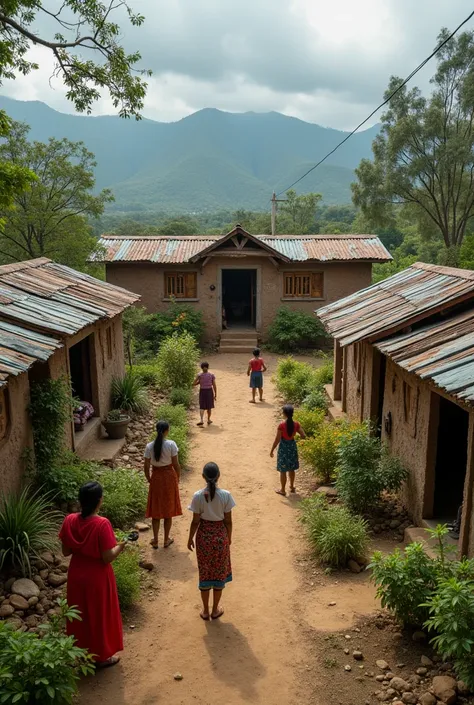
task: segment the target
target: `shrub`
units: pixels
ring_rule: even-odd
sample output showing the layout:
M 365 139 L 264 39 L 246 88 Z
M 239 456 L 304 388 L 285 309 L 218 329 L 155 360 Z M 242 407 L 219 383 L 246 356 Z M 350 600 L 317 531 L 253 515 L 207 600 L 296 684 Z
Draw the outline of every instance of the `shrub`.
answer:
M 97 474 L 95 479 L 102 484 L 104 493 L 101 513 L 109 519 L 113 526 L 120 528 L 129 528 L 130 525 L 144 514 L 146 506 L 148 493 L 148 486 L 142 473 L 138 473 L 134 470 L 122 468 L 114 470 L 105 469 Z
M 315 410 L 319 409 L 327 412 L 329 405 L 328 397 L 324 391 L 320 389 L 314 389 L 304 398 L 303 403 L 304 407 L 310 410 Z
M 117 377 L 113 378 L 111 388 L 111 395 L 112 407 L 126 411 L 140 414 L 145 412 L 147 408 L 148 398 L 143 383 L 140 378 L 130 371 L 122 377 Z
M 64 444 L 65 424 L 72 419 L 72 398 L 69 383 L 64 379 L 50 379 L 32 384 L 30 392 L 30 398 L 29 411 L 32 425 L 35 457 L 35 467 L 39 475 L 40 482 L 44 481 L 41 476 L 48 471 L 51 466 L 55 465 L 62 452 Z
M 66 636 L 63 632 L 63 626 L 66 620 L 79 619 L 77 610 L 68 607 L 66 601 L 60 601 L 61 615 L 42 627 L 43 635 L 36 633 L 15 631 L 6 623 L 0 621 L 0 701 L 9 705 L 16 703 L 48 703 L 52 705 L 65 705 L 72 703 L 78 691 L 78 683 L 80 675 L 92 674 L 94 670 L 92 658 L 85 650 L 74 645 L 74 636 Z
M 159 382 L 159 377 L 157 369 L 155 363 L 140 363 L 127 368 L 127 371 L 132 374 L 139 379 L 144 386 L 149 386 L 154 387 L 158 386 Z
M 193 392 L 191 388 L 173 388 L 169 395 L 169 400 L 172 405 L 180 405 L 188 408 L 191 404 L 193 397 Z
M 325 416 L 325 412 L 321 410 L 312 410 L 302 407 L 296 410 L 295 416 L 296 420 L 300 423 L 304 431 L 307 436 L 314 436 L 319 431 L 321 426 L 324 422 Z
M 320 478 L 323 482 L 327 483 L 331 481 L 335 478 L 338 461 L 338 448 L 341 436 L 341 430 L 336 424 L 322 423 L 314 436 L 298 442 L 298 444 L 302 458 L 312 469 L 315 475 Z
M 198 351 L 195 340 L 188 332 L 176 334 L 165 339 L 160 346 L 157 357 L 157 369 L 161 388 L 165 389 L 182 388 L 190 388 L 196 375 L 196 368 L 198 360 Z
M 170 430 L 168 436 L 169 439 L 175 441 L 178 447 L 179 451 L 179 460 L 181 465 L 185 466 L 189 459 L 189 449 L 188 432 L 186 427 L 180 426 L 170 426 Z
M 333 380 L 333 364 L 332 360 L 328 360 L 316 369 L 313 376 L 313 382 L 317 390 L 318 389 L 323 389 L 324 385 L 331 384 Z
M 387 608 L 392 611 L 399 620 L 406 624 L 422 626 L 428 616 L 428 609 L 426 604 L 436 587 L 438 570 L 436 561 L 428 557 L 421 543 L 412 543 L 405 548 L 403 553 L 398 549 L 386 556 L 379 552 L 374 553 L 370 567 L 372 571 L 372 578 L 377 588 L 377 595 L 381 600 L 382 607 Z
M 128 546 L 112 564 L 115 575 L 120 606 L 122 610 L 128 608 L 140 597 L 140 579 L 139 552 L 137 547 Z
M 365 559 L 369 543 L 367 523 L 360 517 L 352 515 L 347 508 L 336 505 L 328 505 L 326 501 L 315 496 L 307 500 L 303 500 L 301 504 L 302 510 L 302 521 L 306 526 L 314 551 L 321 561 L 335 567 L 345 566 L 350 559 L 361 561 Z
M 44 474 L 44 482 L 41 489 L 50 494 L 55 503 L 60 505 L 65 502 L 77 501 L 78 497 L 78 493 L 81 486 L 95 477 L 98 472 L 103 469 L 101 465 L 88 461 L 82 461 L 71 451 L 64 450 L 56 465 L 52 467 Z
M 398 492 L 404 482 L 408 479 L 409 473 L 399 458 L 390 454 L 389 449 L 383 444 L 381 451 L 378 467 L 378 471 L 380 475 L 383 490 L 391 492 Z
M 57 527 L 60 520 L 60 515 L 49 507 L 51 498 L 47 496 L 43 497 L 36 493 L 31 493 L 30 488 L 26 487 L 19 493 L 2 494 L 0 501 L 0 571 L 4 565 L 20 569 L 23 575 L 31 577 L 31 567 L 30 560 L 46 550 L 52 550 L 56 544 Z
M 313 376 L 315 371 L 313 367 L 307 363 L 302 363 L 289 359 L 279 364 L 277 368 L 276 379 L 275 381 L 277 389 L 285 401 L 297 404 L 301 404 L 304 398 L 312 391 L 313 385 Z
M 163 404 L 156 409 L 156 419 L 167 421 L 170 425 L 171 428 L 176 427 L 186 428 L 188 424 L 187 417 L 187 413 L 185 407 L 181 405 Z
M 302 311 L 295 311 L 283 306 L 278 310 L 276 315 L 268 329 L 268 337 L 267 341 L 269 348 L 276 352 L 281 353 L 296 351 L 301 348 L 316 347 L 327 335 L 321 322 L 315 315 L 306 313 Z

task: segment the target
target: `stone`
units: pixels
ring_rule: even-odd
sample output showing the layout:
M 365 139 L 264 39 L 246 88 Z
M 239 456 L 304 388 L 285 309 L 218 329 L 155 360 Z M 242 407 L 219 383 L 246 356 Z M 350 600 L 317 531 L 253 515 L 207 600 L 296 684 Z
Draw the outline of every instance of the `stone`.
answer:
M 14 616 L 7 619 L 6 618 L 6 623 L 8 623 L 16 632 L 25 628 L 22 620 L 21 619 Z
M 397 529 L 400 525 L 400 520 L 396 519 L 395 519 L 391 521 L 389 525 L 391 529 Z
M 354 659 L 360 661 L 364 659 L 363 655 L 361 651 L 354 651 L 353 654 L 352 653 Z
M 426 692 L 419 697 L 419 701 L 420 705 L 437 705 L 437 700 L 435 696 L 431 693 L 430 692 Z
M 407 692 L 412 690 L 412 686 L 403 679 L 396 676 L 391 679 L 390 683 L 390 687 L 399 693 Z
M 466 697 L 469 696 L 470 692 L 469 688 L 465 682 L 461 680 L 457 681 L 457 690 L 460 696 Z
M 128 448 L 128 452 L 131 453 L 138 453 L 140 452 L 138 448 L 134 445 L 130 445 Z
M 29 628 L 36 628 L 40 622 L 40 620 L 38 616 L 34 615 L 30 615 L 26 617 L 24 621 L 25 625 Z
M 420 676 L 424 676 L 426 675 L 428 671 L 426 667 L 420 667 L 416 670 L 416 674 Z
M 349 665 L 345 665 L 344 668 L 345 671 L 348 672 L 352 671 L 352 667 Z
M 422 655 L 420 661 L 422 666 L 427 667 L 432 667 L 433 665 L 433 661 L 428 657 L 424 655 Z
M 337 497 L 338 492 L 336 488 L 335 487 L 327 486 L 320 486 L 316 491 L 317 493 L 322 494 L 327 497 Z
M 11 587 L 11 592 L 22 597 L 26 600 L 28 600 L 32 597 L 38 597 L 40 592 L 39 587 L 31 580 L 26 578 L 22 578 L 15 581 Z
M 333 607 L 331 606 L 336 606 L 336 602 L 331 602 L 327 604 L 329 605 L 327 606 Z
M 66 574 L 58 573 L 50 573 L 48 579 L 49 584 L 54 587 L 58 587 L 62 585 L 67 582 L 67 576 Z
M 44 579 L 38 575 L 36 575 L 35 577 L 34 575 L 33 581 L 39 588 L 40 590 L 44 590 L 45 588 L 45 586 Z
M 28 603 L 30 607 L 33 607 L 37 605 L 39 601 L 39 598 L 36 596 L 34 596 L 28 599 Z
M 350 651 L 349 648 L 345 648 L 344 651 L 345 654 L 348 655 L 349 655 Z
M 16 580 L 16 578 L 11 578 L 5 582 L 5 592 L 8 593 L 11 591 L 11 588 L 13 584 Z
M 15 594 L 10 597 L 10 602 L 11 606 L 15 608 L 15 610 L 27 610 L 29 606 L 27 600 L 23 597 L 20 595 Z
M 55 559 L 53 554 L 49 551 L 45 551 L 40 555 L 40 559 L 45 563 L 49 564 L 50 565 L 54 565 Z
M 384 660 L 381 659 L 376 661 L 376 665 L 379 669 L 384 670 L 388 670 L 389 668 L 389 667 L 388 663 Z
M 36 613 L 41 616 L 45 614 L 45 610 L 43 606 L 41 604 L 37 604 L 39 605 L 36 605 Z
M 352 559 L 351 558 L 348 562 L 348 567 L 350 571 L 357 574 L 361 572 L 362 568 L 361 567 L 357 562 Z
M 128 462 L 130 459 L 129 455 L 124 455 L 123 454 L 122 459 L 124 462 Z
M 415 631 L 412 636 L 412 640 L 416 643 L 422 643 L 426 641 L 427 637 L 425 633 L 421 631 Z
M 0 618 L 4 619 L 9 617 L 13 614 L 15 610 L 14 607 L 9 604 L 3 604 L 0 608 Z
M 153 571 L 155 566 L 154 565 L 152 562 L 143 560 L 139 562 L 139 566 L 144 569 L 148 571 Z
M 183 677 L 181 673 L 178 672 L 174 674 L 174 680 L 179 681 L 183 680 Z
M 432 686 L 433 694 L 440 700 L 447 705 L 451 705 L 456 702 L 457 698 L 456 693 L 457 684 L 454 678 L 447 676 L 436 676 L 433 680 Z
M 385 680 L 385 676 L 381 674 L 375 676 L 375 680 L 379 682 L 383 682 Z
M 407 705 L 417 705 L 418 700 L 417 696 L 413 693 L 407 691 L 402 694 L 402 702 L 406 704 Z
M 68 571 L 68 565 L 65 563 L 61 563 L 58 567 L 61 572 L 63 573 L 67 573 Z
M 141 532 L 149 531 L 150 527 L 147 523 L 143 522 L 137 522 L 135 525 L 135 529 Z

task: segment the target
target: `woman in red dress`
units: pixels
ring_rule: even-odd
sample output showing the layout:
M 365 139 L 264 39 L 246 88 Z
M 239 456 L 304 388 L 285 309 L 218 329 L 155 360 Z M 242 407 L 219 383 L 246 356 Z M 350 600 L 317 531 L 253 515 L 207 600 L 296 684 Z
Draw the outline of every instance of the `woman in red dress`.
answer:
M 75 637 L 77 646 L 87 649 L 94 657 L 97 667 L 106 667 L 115 665 L 120 660 L 116 653 L 123 650 L 122 623 L 114 572 L 111 563 L 118 557 L 125 547 L 125 542 L 117 543 L 112 527 L 108 519 L 97 515 L 102 503 L 103 490 L 98 482 L 89 482 L 82 486 L 79 493 L 79 499 L 82 511 L 65 517 L 59 536 L 64 556 L 72 555 L 69 567 L 67 589 L 67 601 L 70 606 L 76 606 L 80 612 L 82 621 L 75 620 L 67 623 L 67 633 Z

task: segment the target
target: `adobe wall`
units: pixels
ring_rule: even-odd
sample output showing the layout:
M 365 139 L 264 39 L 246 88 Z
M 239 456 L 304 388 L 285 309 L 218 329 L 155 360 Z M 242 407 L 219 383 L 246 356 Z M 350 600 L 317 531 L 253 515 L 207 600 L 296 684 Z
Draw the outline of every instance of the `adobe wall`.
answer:
M 8 384 L 9 407 L 10 423 L 7 435 L 0 443 L 0 487 L 2 492 L 17 491 L 20 486 L 25 466 L 24 457 L 25 448 L 33 448 L 33 442 L 29 418 L 27 410 L 29 402 L 29 390 L 28 373 L 25 372 L 16 377 L 9 377 Z
M 369 418 L 373 415 L 373 411 L 371 399 L 373 381 L 374 359 L 374 352 L 372 346 L 361 342 L 358 346 L 360 360 L 356 360 L 356 345 L 347 346 L 344 350 L 344 371 L 345 379 L 343 383 L 343 410 L 352 418 L 359 421 Z
M 123 287 L 140 295 L 142 300 L 138 303 L 152 313 L 166 310 L 169 303 L 164 297 L 164 271 L 197 271 L 197 299 L 187 302 L 203 312 L 206 326 L 206 336 L 208 340 L 216 340 L 221 331 L 219 316 L 220 272 L 221 268 L 256 268 L 259 272 L 260 290 L 257 289 L 257 304 L 259 299 L 261 312 L 259 332 L 263 337 L 278 308 L 284 306 L 312 314 L 317 308 L 330 303 L 366 287 L 371 283 L 372 267 L 371 263 L 319 263 L 310 265 L 303 263 L 280 264 L 279 270 L 268 258 L 248 256 L 244 258 L 220 257 L 212 258 L 201 271 L 200 265 L 177 265 L 173 267 L 148 263 L 111 263 L 106 266 L 106 282 Z M 283 299 L 283 272 L 298 271 L 324 272 L 324 299 L 307 299 L 303 301 L 290 301 Z

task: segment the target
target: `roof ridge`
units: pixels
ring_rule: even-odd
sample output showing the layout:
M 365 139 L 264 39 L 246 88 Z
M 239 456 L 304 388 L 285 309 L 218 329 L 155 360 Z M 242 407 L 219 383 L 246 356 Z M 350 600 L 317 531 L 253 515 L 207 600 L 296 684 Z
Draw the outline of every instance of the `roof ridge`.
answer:
M 416 262 L 411 265 L 412 268 L 420 269 L 449 276 L 457 277 L 461 279 L 474 280 L 474 271 L 465 269 L 444 266 L 442 265 L 431 264 L 422 262 Z
M 26 260 L 3 265 L 0 265 L 0 275 L 5 274 L 11 273 L 25 269 L 38 267 L 52 262 L 53 260 L 43 257 Z

